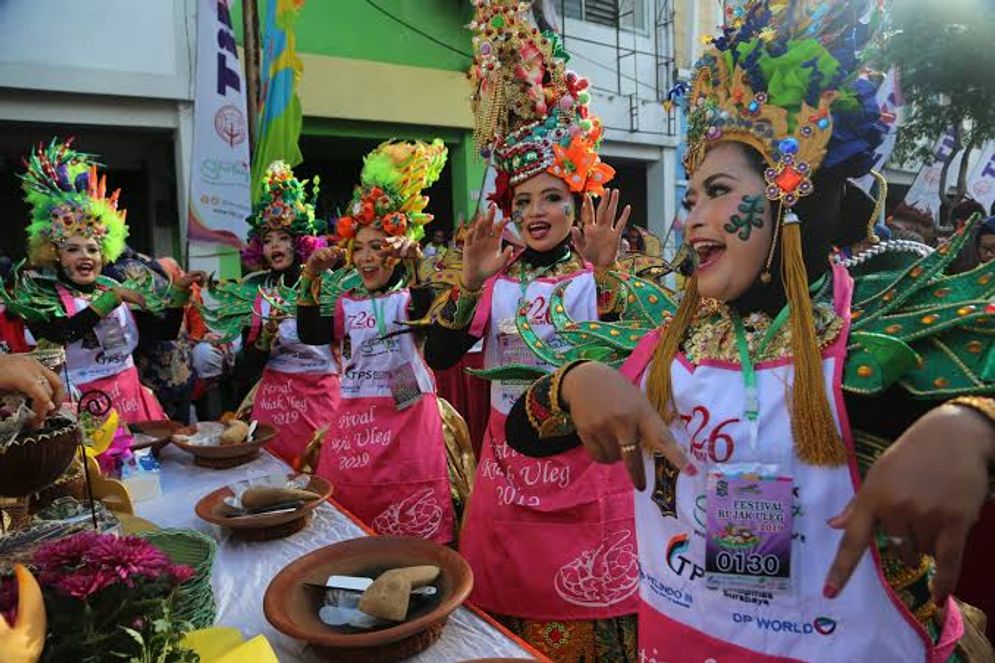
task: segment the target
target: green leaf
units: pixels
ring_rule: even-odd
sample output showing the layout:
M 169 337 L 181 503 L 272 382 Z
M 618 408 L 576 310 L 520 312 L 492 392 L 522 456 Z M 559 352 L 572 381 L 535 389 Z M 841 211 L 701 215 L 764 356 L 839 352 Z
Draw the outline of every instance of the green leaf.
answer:
M 892 385 L 904 375 L 916 368 L 920 356 L 908 344 L 894 337 L 876 333 L 854 332 L 850 334 L 850 343 L 859 345 L 848 354 L 844 380 L 847 386 L 856 387 L 865 391 L 878 392 Z

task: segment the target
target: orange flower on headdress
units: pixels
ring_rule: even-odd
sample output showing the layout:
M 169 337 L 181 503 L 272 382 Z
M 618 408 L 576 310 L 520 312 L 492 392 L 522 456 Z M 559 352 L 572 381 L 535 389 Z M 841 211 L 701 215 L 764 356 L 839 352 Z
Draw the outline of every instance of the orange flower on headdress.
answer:
M 360 221 L 367 224 L 372 222 L 376 217 L 376 212 L 374 202 L 367 200 L 363 200 L 357 205 L 357 209 L 353 211 Z
M 344 239 L 350 239 L 355 236 L 357 229 L 357 224 L 355 219 L 350 216 L 343 216 L 338 219 L 336 227 L 336 234 Z
M 548 168 L 548 172 L 565 181 L 572 192 L 582 192 L 600 195 L 604 193 L 604 184 L 611 180 L 615 172 L 612 167 L 600 161 L 597 153 L 588 139 L 581 134 L 577 134 L 572 139 L 567 149 L 558 144 L 553 146 L 555 158 L 554 164 Z
M 382 222 L 383 231 L 387 234 L 393 236 L 399 236 L 404 234 L 407 229 L 407 216 L 399 212 L 392 212 L 383 217 Z

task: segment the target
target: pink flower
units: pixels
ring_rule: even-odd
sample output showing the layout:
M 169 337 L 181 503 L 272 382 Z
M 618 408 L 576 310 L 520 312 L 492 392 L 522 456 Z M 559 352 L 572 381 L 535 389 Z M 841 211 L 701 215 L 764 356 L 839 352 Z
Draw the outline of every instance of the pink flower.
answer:
M 155 578 L 167 571 L 171 564 L 167 556 L 159 549 L 140 537 L 129 536 L 120 538 L 108 537 L 94 543 L 87 557 L 90 563 L 113 574 L 120 580 L 130 585 L 132 576 L 143 576 Z
M 191 567 L 183 565 L 175 565 L 170 567 L 168 572 L 174 577 L 176 584 L 180 585 L 185 583 L 194 577 L 195 573 Z
M 51 582 L 50 586 L 63 594 L 84 600 L 103 589 L 116 583 L 118 579 L 114 574 L 103 569 L 95 570 L 82 570 L 62 576 Z
M 49 584 L 62 575 L 75 570 L 85 564 L 85 556 L 95 543 L 101 539 L 101 535 L 94 532 L 82 532 L 66 538 L 43 545 L 36 552 L 34 556 L 34 563 L 39 567 L 39 581 L 43 584 Z

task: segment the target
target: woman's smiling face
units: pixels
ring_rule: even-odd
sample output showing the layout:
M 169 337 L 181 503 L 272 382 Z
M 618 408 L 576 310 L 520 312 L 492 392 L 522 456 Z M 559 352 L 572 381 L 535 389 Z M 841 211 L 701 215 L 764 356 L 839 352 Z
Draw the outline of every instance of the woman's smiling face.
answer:
M 74 235 L 63 242 L 58 248 L 58 254 L 59 262 L 66 276 L 74 283 L 78 285 L 88 285 L 94 283 L 102 268 L 102 259 L 100 246 L 97 240 L 79 235 Z
M 555 248 L 569 236 L 576 214 L 574 201 L 566 182 L 546 172 L 532 177 L 514 187 L 512 206 L 512 218 L 526 244 L 535 251 L 544 252 Z
M 765 182 L 755 163 L 750 160 L 746 147 L 734 142 L 723 142 L 710 149 L 691 179 L 684 205 L 689 212 L 685 226 L 686 241 L 697 253 L 698 263 L 695 271 L 701 296 L 727 302 L 736 300 L 754 283 L 764 267 L 772 241 L 773 229 L 770 206 L 765 196 Z
M 393 272 L 394 263 L 380 253 L 383 248 L 386 235 L 383 231 L 367 226 L 360 228 L 356 235 L 352 250 L 352 262 L 359 273 L 365 288 L 369 291 L 378 290 L 387 284 Z
M 275 271 L 283 271 L 294 265 L 295 255 L 292 236 L 286 232 L 277 230 L 268 232 L 263 236 L 263 255 L 269 267 Z

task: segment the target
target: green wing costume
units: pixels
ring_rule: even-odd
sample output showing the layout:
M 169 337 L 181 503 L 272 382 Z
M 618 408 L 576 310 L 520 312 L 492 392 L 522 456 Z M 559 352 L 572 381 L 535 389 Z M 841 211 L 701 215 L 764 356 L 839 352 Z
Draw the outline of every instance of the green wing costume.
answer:
M 255 315 L 264 320 L 279 320 L 294 316 L 299 295 L 304 284 L 300 281 L 289 285 L 281 280 L 274 282 L 269 271 L 259 271 L 247 275 L 241 279 L 212 282 L 207 290 L 208 296 L 200 307 L 207 326 L 221 343 L 231 342 L 240 335 L 243 329 L 250 326 Z M 332 315 L 337 300 L 344 292 L 362 284 L 357 271 L 350 268 L 326 272 L 322 275 L 318 291 L 318 303 L 324 315 Z M 268 313 L 264 316 L 259 306 L 262 300 L 269 304 Z
M 67 286 L 50 270 L 37 270 L 27 269 L 22 261 L 14 268 L 9 289 L 0 288 L 0 295 L 7 309 L 29 323 L 40 322 L 68 316 L 59 296 L 58 286 Z M 96 283 L 98 287 L 105 288 L 123 287 L 139 293 L 146 300 L 143 310 L 153 313 L 158 313 L 171 306 L 177 294 L 169 285 L 161 286 L 150 268 L 135 263 L 129 267 L 128 278 L 120 282 L 106 276 L 97 276 Z
M 850 269 L 856 283 L 852 306 L 852 320 L 843 385 L 844 390 L 861 394 L 879 394 L 896 382 L 916 398 L 940 399 L 961 395 L 990 393 L 995 385 L 995 353 L 992 341 L 995 334 L 995 263 L 984 264 L 966 273 L 947 275 L 946 269 L 973 235 L 976 218 L 930 255 L 919 258 L 909 253 L 888 253 L 873 257 Z

